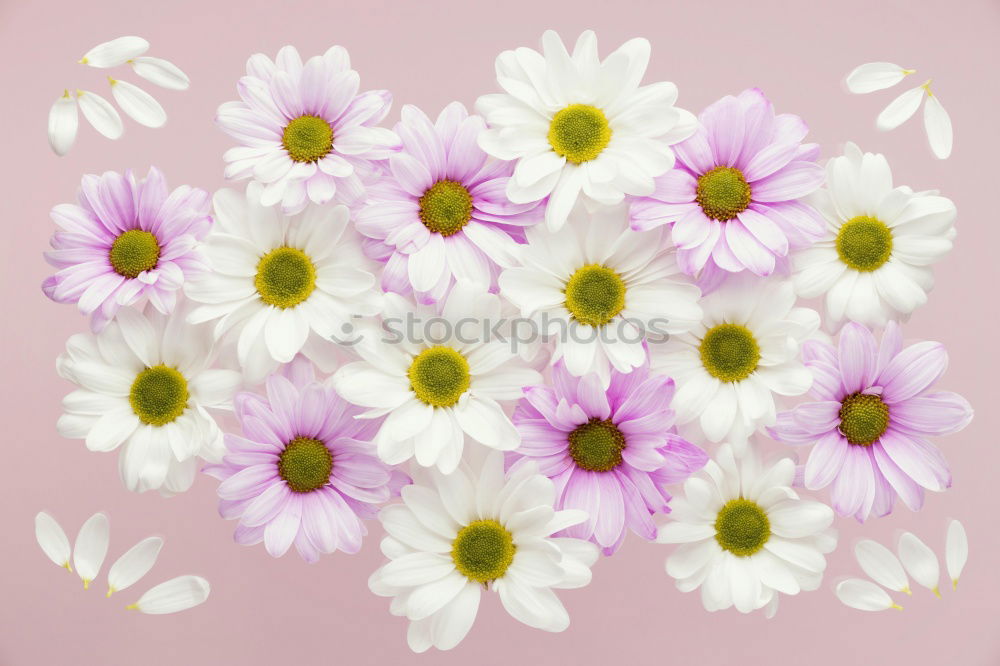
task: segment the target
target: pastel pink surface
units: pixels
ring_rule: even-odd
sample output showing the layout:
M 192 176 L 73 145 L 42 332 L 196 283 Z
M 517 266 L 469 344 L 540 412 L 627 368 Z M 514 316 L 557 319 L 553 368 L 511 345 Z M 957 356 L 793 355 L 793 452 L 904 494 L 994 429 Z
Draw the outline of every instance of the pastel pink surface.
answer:
M 5 582 L 0 610 L 0 662 L 6 666 L 324 663 L 389 664 L 631 663 L 728 664 L 995 664 L 1000 658 L 994 599 L 1000 590 L 995 476 L 1000 460 L 994 434 L 1000 426 L 995 403 L 997 244 L 995 174 L 1000 141 L 993 118 L 1000 94 L 990 67 L 1000 60 L 1000 8 L 994 0 L 920 2 L 849 0 L 830 5 L 783 2 L 630 2 L 510 0 L 504 3 L 259 1 L 86 2 L 9 0 L 0 5 L 0 69 L 5 90 L 3 291 L 4 449 L 0 519 L 5 534 L 0 559 Z M 247 55 L 293 43 L 307 56 L 338 43 L 348 48 L 365 88 L 389 88 L 398 105 L 414 102 L 433 116 L 452 98 L 471 105 L 480 93 L 495 92 L 493 59 L 502 49 L 536 44 L 548 26 L 572 41 L 583 28 L 596 28 L 603 54 L 635 34 L 651 39 L 654 54 L 646 80 L 673 80 L 680 88 L 679 105 L 696 112 L 722 95 L 758 85 L 781 111 L 801 114 L 829 158 L 847 139 L 888 155 L 897 182 L 919 190 L 937 188 L 956 202 L 959 212 L 956 251 L 936 269 L 937 287 L 903 332 L 907 339 L 936 339 L 948 345 L 952 364 L 939 388 L 963 393 L 979 412 L 965 432 L 939 441 L 953 468 L 954 488 L 930 496 L 919 515 L 899 506 L 891 516 L 864 525 L 838 518 L 842 541 L 820 591 L 782 600 L 776 619 L 703 611 L 697 594 L 680 594 L 662 569 L 670 547 L 644 543 L 631 535 L 617 555 L 597 563 L 593 585 L 561 594 L 573 620 L 567 633 L 553 635 L 528 629 L 507 616 L 490 595 L 466 641 L 452 652 L 415 657 L 405 645 L 405 622 L 388 614 L 388 601 L 370 594 L 366 579 L 380 561 L 377 524 L 360 555 L 332 555 L 311 566 L 292 555 L 275 561 L 260 548 L 240 548 L 230 538 L 234 525 L 216 515 L 215 480 L 202 476 L 188 494 L 172 499 L 128 494 L 118 482 L 115 456 L 87 452 L 82 442 L 60 439 L 54 426 L 69 385 L 55 376 L 54 361 L 68 336 L 88 326 L 73 307 L 50 303 L 37 285 L 51 272 L 41 256 L 52 230 L 48 208 L 74 198 L 81 174 L 158 165 L 172 186 L 186 183 L 212 189 L 222 186 L 222 152 L 233 144 L 212 122 L 217 105 L 232 98 Z M 105 72 L 73 64 L 93 44 L 125 34 L 140 34 L 152 43 L 150 54 L 172 59 L 192 77 L 189 92 L 155 91 L 170 116 L 166 128 L 151 131 L 127 120 L 124 139 L 111 143 L 82 123 L 77 144 L 66 159 L 53 156 L 44 138 L 47 109 L 65 87 L 106 92 Z M 902 612 L 863 614 L 840 605 L 830 589 L 837 576 L 861 574 L 851 550 L 862 535 L 888 543 L 899 529 L 911 530 L 942 553 L 947 516 L 963 519 L 973 548 L 970 563 L 955 594 L 942 573 L 943 600 L 917 588 Z M 141 538 L 157 532 L 167 538 L 158 565 L 141 583 L 105 601 L 102 583 L 85 593 L 78 578 L 48 563 L 33 539 L 32 518 L 42 508 L 51 511 L 72 536 L 95 510 L 108 510 L 113 528 L 108 563 Z M 957 129 L 954 155 L 944 163 L 931 157 L 918 116 L 888 135 L 875 131 L 873 118 L 896 94 L 930 76 Z M 186 572 L 204 575 L 213 586 L 205 606 L 173 616 L 145 616 L 123 609 L 152 584 Z M 839 82 L 854 65 L 884 59 L 921 71 L 896 89 L 864 96 L 848 95 Z

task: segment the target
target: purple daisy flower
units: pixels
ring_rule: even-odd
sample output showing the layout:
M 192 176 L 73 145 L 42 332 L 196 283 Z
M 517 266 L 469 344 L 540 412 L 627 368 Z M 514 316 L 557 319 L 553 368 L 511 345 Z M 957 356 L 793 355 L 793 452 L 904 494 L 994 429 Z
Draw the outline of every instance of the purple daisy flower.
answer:
M 204 471 L 219 479 L 220 514 L 226 519 L 240 519 L 233 537 L 238 544 L 252 545 L 263 541 L 270 556 L 281 557 L 293 543 L 304 560 L 315 563 L 321 553 L 357 552 L 367 531 L 361 520 L 375 517 L 381 504 L 398 495 L 409 478 L 379 460 L 371 440 L 381 421 L 353 418 L 361 411 L 342 400 L 333 389 L 314 380 L 311 365 L 298 359 L 291 364 L 290 379 L 276 373 L 266 380 L 266 397 L 250 393 L 239 393 L 234 401 L 236 415 L 241 424 L 243 436 L 226 433 L 224 440 L 227 452 L 220 464 L 207 466 Z
M 763 277 L 774 272 L 777 260 L 786 258 L 789 250 L 809 245 L 824 232 L 824 225 L 817 211 L 798 200 L 817 189 L 824 181 L 824 171 L 815 161 L 819 154 L 818 144 L 801 144 L 808 130 L 801 118 L 790 114 L 775 115 L 772 105 L 759 89 L 748 89 L 737 97 L 727 96 L 707 107 L 700 115 L 700 127 L 692 137 L 674 147 L 677 157 L 676 168 L 657 179 L 653 195 L 633 201 L 631 211 L 632 227 L 640 231 L 670 223 L 679 265 L 685 273 L 748 270 Z
M 49 298 L 59 303 L 77 303 L 80 312 L 91 316 L 92 329 L 99 333 L 123 306 L 140 306 L 148 300 L 160 313 L 169 314 L 176 304 L 178 290 L 188 277 L 207 268 L 196 245 L 211 228 L 210 197 L 205 191 L 185 186 L 170 191 L 162 173 L 153 166 L 144 181 L 137 182 L 130 170 L 123 174 L 107 172 L 100 176 L 87 174 L 82 178 L 79 205 L 61 204 L 51 209 L 51 218 L 59 228 L 50 240 L 53 250 L 45 253 L 47 261 L 60 270 L 42 282 L 42 289 Z
M 863 521 L 873 512 L 877 517 L 891 513 L 897 494 L 912 511 L 921 509 L 925 490 L 942 491 L 951 485 L 951 475 L 943 455 L 925 438 L 956 433 L 970 422 L 974 413 L 967 401 L 958 394 L 928 390 L 946 370 L 948 359 L 944 346 L 936 342 L 922 341 L 902 349 L 901 328 L 893 321 L 884 330 L 880 347 L 869 329 L 852 322 L 842 328 L 838 349 L 818 341 L 805 342 L 802 354 L 815 379 L 810 393 L 818 400 L 798 405 L 794 410 L 777 415 L 777 424 L 769 430 L 773 437 L 794 445 L 814 444 L 804 468 L 804 485 L 813 491 L 832 484 L 832 504 L 837 513 Z
M 596 373 L 574 378 L 560 360 L 552 369 L 553 386 L 528 387 L 512 418 L 522 437 L 521 447 L 507 455 L 512 467 L 529 460 L 538 463 L 539 471 L 553 480 L 557 495 L 557 509 L 581 509 L 589 512 L 589 520 L 565 530 L 566 536 L 594 541 L 607 556 L 615 552 L 624 539 L 626 526 L 646 540 L 655 539 L 657 529 L 651 517 L 655 512 L 668 513 L 671 496 L 663 485 L 682 482 L 707 463 L 707 453 L 673 432 L 674 411 L 669 407 L 674 393 L 674 380 L 664 376 L 650 376 L 648 362 L 627 374 L 612 370 L 610 385 L 605 389 Z
M 357 229 L 371 240 L 365 245 L 368 255 L 386 263 L 382 278 L 383 290 L 406 294 L 415 291 L 423 303 L 439 301 L 456 279 L 495 287 L 500 268 L 512 265 L 517 243 L 525 243 L 524 227 L 539 223 L 545 213 L 539 202 L 512 204 L 504 193 L 513 170 L 512 163 L 491 159 L 476 142 L 486 123 L 478 116 L 470 116 L 464 106 L 456 101 L 445 108 L 434 123 L 418 108 L 408 105 L 402 108 L 401 121 L 394 129 L 402 139 L 403 150 L 389 157 L 387 175 L 369 189 L 369 204 L 358 214 Z
M 384 159 L 398 147 L 398 137 L 388 129 L 376 127 L 391 109 L 391 94 L 383 90 L 358 93 L 360 82 L 358 73 L 351 69 L 347 51 L 339 46 L 331 47 L 324 55 L 311 57 L 304 65 L 297 50 L 291 46 L 284 46 L 273 62 L 264 54 L 255 54 L 247 62 L 247 73 L 236 86 L 242 101 L 225 103 L 219 107 L 216 120 L 220 128 L 242 144 L 225 152 L 226 177 L 232 179 L 253 178 L 264 185 L 262 201 L 267 207 L 281 202 L 283 213 L 294 214 L 304 209 L 308 201 L 323 205 L 333 199 L 350 206 L 364 197 L 366 181 L 378 174 L 377 160 Z

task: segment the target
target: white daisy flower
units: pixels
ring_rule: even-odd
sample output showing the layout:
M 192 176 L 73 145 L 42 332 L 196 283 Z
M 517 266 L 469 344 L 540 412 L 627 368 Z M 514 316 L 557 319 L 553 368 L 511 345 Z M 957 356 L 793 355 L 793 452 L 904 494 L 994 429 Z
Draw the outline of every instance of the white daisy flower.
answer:
M 827 325 L 834 329 L 847 318 L 868 326 L 882 326 L 889 320 L 904 320 L 927 300 L 927 294 L 933 287 L 932 266 L 951 251 L 956 232 L 953 225 L 957 213 L 952 201 L 933 192 L 915 192 L 904 186 L 894 187 L 889 164 L 882 154 L 863 153 L 854 143 L 847 143 L 843 155 L 827 162 L 827 185 L 813 196 L 812 204 L 825 216 L 827 224 L 825 236 L 811 247 L 792 254 L 793 280 L 799 297 L 810 298 L 826 295 Z
M 673 377 L 678 388 L 671 405 L 676 411 L 678 425 L 698 425 L 706 438 L 713 442 L 729 440 L 740 453 L 748 437 L 756 428 L 774 424 L 776 416 L 774 395 L 795 396 L 805 393 L 812 384 L 812 376 L 799 358 L 799 345 L 816 331 L 820 323 L 819 315 L 811 309 L 795 307 L 795 293 L 789 281 L 762 280 L 741 273 L 731 277 L 718 289 L 702 299 L 704 319 L 688 333 L 673 336 L 664 343 L 650 345 L 652 370 Z
M 625 194 L 644 196 L 653 193 L 653 179 L 671 169 L 675 157 L 669 146 L 692 136 L 698 122 L 690 112 L 674 107 L 678 88 L 669 81 L 640 86 L 651 54 L 648 40 L 636 38 L 628 41 L 602 61 L 598 59 L 597 40 L 592 30 L 581 33 L 571 56 L 558 35 L 550 29 L 542 36 L 542 54 L 525 47 L 501 53 L 496 60 L 497 81 L 506 92 L 481 96 L 475 106 L 491 128 L 480 135 L 479 144 L 487 153 L 504 160 L 518 160 L 506 190 L 511 202 L 526 203 L 547 198 L 546 222 L 553 231 L 562 227 L 581 193 L 605 205 L 621 202 Z
M 742 614 L 765 607 L 768 617 L 776 611 L 779 593 L 792 595 L 818 589 L 826 566 L 825 554 L 836 548 L 836 532 L 830 528 L 834 517 L 832 509 L 823 503 L 801 499 L 792 487 L 796 466 L 790 458 L 784 458 L 763 469 L 752 448 L 737 462 L 729 445 L 722 444 L 714 461 L 709 462 L 700 474 L 685 481 L 683 497 L 674 497 L 671 504 L 670 520 L 661 525 L 657 539 L 661 543 L 681 544 L 666 561 L 666 569 L 681 591 L 690 592 L 700 587 L 703 605 L 709 612 L 735 606 Z
M 513 450 L 520 445 L 520 435 L 499 403 L 517 401 L 522 395 L 522 387 L 541 382 L 541 374 L 530 368 L 504 341 L 484 337 L 484 330 L 500 322 L 500 297 L 459 283 L 452 289 L 439 313 L 431 306 L 418 306 L 398 294 L 386 294 L 382 331 L 368 331 L 353 349 L 364 359 L 341 367 L 332 378 L 333 386 L 347 401 L 371 409 L 360 418 L 388 415 L 375 438 L 380 459 L 392 466 L 413 458 L 423 467 L 437 466 L 445 475 L 456 469 L 463 454 L 465 435 L 486 446 L 498 450 Z M 412 320 L 418 328 L 408 327 L 407 322 Z
M 216 223 L 205 244 L 205 255 L 212 269 L 185 283 L 186 295 L 202 304 L 193 310 L 188 320 L 194 323 L 216 320 L 215 331 L 216 340 L 229 333 L 237 339 L 238 361 L 249 382 L 257 383 L 281 363 L 289 363 L 299 351 L 309 356 L 312 347 L 330 344 L 329 337 L 350 330 L 352 316 L 377 314 L 381 304 L 370 262 L 362 253 L 360 237 L 350 226 L 348 209 L 343 206 L 311 206 L 293 216 L 282 215 L 277 209 L 260 204 L 261 186 L 251 182 L 245 194 L 226 189 L 218 191 L 213 198 Z
M 59 374 L 80 387 L 63 399 L 64 412 L 57 424 L 61 435 L 84 440 L 91 451 L 110 451 L 122 447 L 118 466 L 124 486 L 133 492 L 157 489 L 164 493 L 184 492 L 193 483 L 198 456 L 215 461 L 222 453 L 222 434 L 206 408 L 226 408 L 242 381 L 239 372 L 209 368 L 214 355 L 210 328 L 186 324 L 184 307 L 167 317 L 148 306 L 143 314 L 132 308 L 122 308 L 115 319 L 99 334 L 79 334 L 68 339 L 66 352 L 56 361 Z
M 570 224 L 554 232 L 540 225 L 527 230 L 528 245 L 522 248 L 521 266 L 507 269 L 499 277 L 500 292 L 520 309 L 522 315 L 539 320 L 547 335 L 557 338 L 553 362 L 564 359 L 569 372 L 577 377 L 595 371 L 608 383 L 612 366 L 623 374 L 644 363 L 644 338 L 687 332 L 701 320 L 700 290 L 680 275 L 673 251 L 664 240 L 660 228 L 642 232 L 630 231 L 626 206 L 598 207 L 591 213 L 582 204 L 573 211 Z
M 456 472 L 446 476 L 434 470 L 417 474 L 414 484 L 402 488 L 403 504 L 391 505 L 380 511 L 379 518 L 388 535 L 382 540 L 381 551 L 391 560 L 370 576 L 369 587 L 376 595 L 393 597 L 390 613 L 409 619 L 408 644 L 416 653 L 435 647 L 444 651 L 455 647 L 473 626 L 483 592 L 497 592 L 506 611 L 520 622 L 545 631 L 560 632 L 569 626 L 569 615 L 553 590 L 587 586 L 598 551 L 594 544 L 578 539 L 552 536 L 561 530 L 586 520 L 586 512 L 575 510 L 554 511 L 555 490 L 551 480 L 538 474 L 533 464 L 517 468 L 505 479 L 502 453 L 491 452 L 478 470 L 466 464 Z

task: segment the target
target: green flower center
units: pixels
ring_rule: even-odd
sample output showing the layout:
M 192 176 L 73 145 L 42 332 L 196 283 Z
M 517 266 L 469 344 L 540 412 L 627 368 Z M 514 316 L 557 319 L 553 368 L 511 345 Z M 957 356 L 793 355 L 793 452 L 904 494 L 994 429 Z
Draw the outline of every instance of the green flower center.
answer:
M 273 250 L 261 258 L 258 264 L 254 284 L 261 299 L 269 305 L 281 308 L 293 307 L 306 300 L 315 288 L 316 274 L 315 267 L 310 257 L 299 249 L 288 247 L 282 247 Z
M 716 539 L 721 548 L 740 557 L 746 557 L 754 554 L 763 548 L 771 534 L 769 520 L 765 511 L 753 501 L 740 498 L 731 500 L 720 509 L 715 523 Z
M 620 431 L 610 420 L 600 420 L 592 417 L 589 422 L 579 426 L 568 435 L 570 455 L 578 467 L 589 471 L 600 472 L 610 471 L 622 463 L 622 452 L 626 446 L 626 441 L 624 436 Z
M 868 216 L 859 216 L 849 220 L 842 225 L 836 239 L 836 246 L 838 254 L 843 263 L 857 271 L 864 272 L 874 271 L 887 262 L 891 255 L 893 244 L 892 232 L 881 220 Z
M 411 389 L 423 403 L 437 407 L 446 407 L 453 406 L 469 388 L 471 380 L 469 364 L 465 357 L 451 347 L 439 345 L 422 350 L 412 361 L 407 373 Z
M 606 324 L 621 312 L 625 305 L 626 284 L 618 273 L 611 269 L 599 264 L 591 264 L 579 268 L 569 279 L 564 290 L 566 308 L 578 322 L 592 326 L 600 326 Z
M 326 120 L 317 116 L 309 115 L 304 115 L 292 120 L 283 130 L 282 143 L 290 158 L 297 162 L 314 162 L 321 159 L 331 152 L 334 137 L 332 128 Z
M 596 159 L 610 142 L 612 131 L 603 110 L 593 106 L 582 104 L 572 104 L 557 112 L 552 118 L 547 138 L 554 151 L 572 163 L 579 164 Z
M 286 444 L 279 457 L 278 464 L 279 474 L 293 492 L 306 493 L 319 489 L 328 483 L 333 466 L 333 457 L 330 451 L 322 441 L 308 437 L 297 437 Z
M 503 576 L 511 564 L 516 550 L 512 534 L 496 520 L 488 519 L 475 521 L 462 528 L 454 539 L 451 554 L 457 570 L 471 581 L 485 584 Z
M 745 379 L 756 370 L 761 357 L 759 347 L 753 333 L 745 327 L 734 324 L 720 324 L 707 331 L 699 347 L 702 365 L 710 375 L 724 382 L 737 382 Z
M 148 425 L 162 426 L 175 420 L 185 411 L 189 397 L 188 386 L 185 377 L 177 370 L 162 364 L 146 368 L 137 375 L 130 388 L 129 401 L 132 408 L 139 420 Z
M 124 232 L 115 239 L 109 252 L 109 260 L 115 272 L 128 278 L 135 278 L 141 273 L 156 267 L 160 256 L 160 247 L 156 236 L 150 232 L 139 230 L 130 230 Z
M 424 225 L 431 231 L 446 236 L 453 235 L 462 229 L 471 219 L 473 208 L 473 199 L 468 190 L 461 183 L 451 180 L 442 180 L 437 182 L 424 193 L 419 200 L 420 211 L 419 216 Z
M 876 395 L 857 393 L 844 397 L 839 414 L 840 420 L 839 429 L 851 445 L 869 446 L 880 438 L 886 430 L 889 424 L 889 407 Z
M 727 221 L 733 219 L 750 205 L 751 197 L 751 189 L 742 172 L 736 168 L 724 166 L 719 166 L 703 174 L 698 180 L 696 191 L 696 200 L 707 217 L 720 221 Z

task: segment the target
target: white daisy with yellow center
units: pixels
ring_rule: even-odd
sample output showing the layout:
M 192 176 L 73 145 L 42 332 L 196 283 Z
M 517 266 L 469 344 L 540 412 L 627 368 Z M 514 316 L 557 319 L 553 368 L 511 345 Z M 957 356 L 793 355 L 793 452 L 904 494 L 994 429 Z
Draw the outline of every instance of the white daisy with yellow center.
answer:
M 185 283 L 185 294 L 200 304 L 188 318 L 193 323 L 216 320 L 215 337 L 234 336 L 239 363 L 250 383 L 260 381 L 280 363 L 288 363 L 300 352 L 314 360 L 330 345 L 330 337 L 347 335 L 352 329 L 355 316 L 375 315 L 381 306 L 370 261 L 362 253 L 360 236 L 350 225 L 348 208 L 340 205 L 312 206 L 293 216 L 282 215 L 276 208 L 261 205 L 259 184 L 250 183 L 245 194 L 226 189 L 218 191 L 213 198 L 216 224 L 205 244 L 205 254 L 212 269 Z
M 546 222 L 553 231 L 562 227 L 580 194 L 604 204 L 621 203 L 625 194 L 644 196 L 653 193 L 653 179 L 673 167 L 675 157 L 670 147 L 692 135 L 698 123 L 691 113 L 674 106 L 678 92 L 673 82 L 661 82 L 640 86 L 650 57 L 650 43 L 644 39 L 631 39 L 601 61 L 598 56 L 597 42 L 593 31 L 582 32 L 571 55 L 556 32 L 549 30 L 542 36 L 542 53 L 525 47 L 501 53 L 496 60 L 497 81 L 506 92 L 480 96 L 475 107 L 491 127 L 479 136 L 479 146 L 495 158 L 518 161 L 506 195 L 515 203 L 538 201 L 547 197 Z

